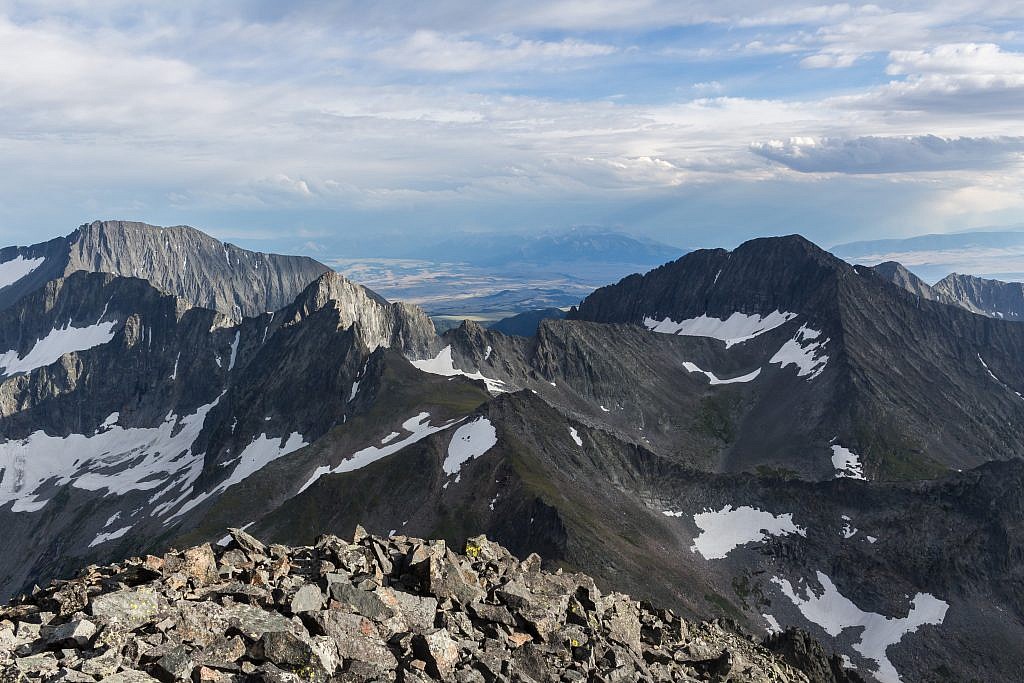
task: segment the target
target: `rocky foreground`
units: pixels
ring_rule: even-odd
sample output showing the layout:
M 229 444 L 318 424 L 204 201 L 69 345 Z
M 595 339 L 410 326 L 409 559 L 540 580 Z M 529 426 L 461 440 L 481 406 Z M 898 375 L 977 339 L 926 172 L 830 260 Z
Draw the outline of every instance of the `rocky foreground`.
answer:
M 468 540 L 464 554 L 456 554 L 442 542 L 401 537 L 377 538 L 358 528 L 353 543 L 325 535 L 312 547 L 267 546 L 242 530 L 232 530 L 226 548 L 205 545 L 86 570 L 78 579 L 54 582 L 0 610 L 0 680 L 90 681 L 459 681 L 617 681 L 854 682 L 862 680 L 803 633 L 789 630 L 760 644 L 717 623 L 692 623 L 618 593 L 602 594 L 588 575 L 542 571 L 537 554 L 520 562 L 505 549 L 481 536 Z

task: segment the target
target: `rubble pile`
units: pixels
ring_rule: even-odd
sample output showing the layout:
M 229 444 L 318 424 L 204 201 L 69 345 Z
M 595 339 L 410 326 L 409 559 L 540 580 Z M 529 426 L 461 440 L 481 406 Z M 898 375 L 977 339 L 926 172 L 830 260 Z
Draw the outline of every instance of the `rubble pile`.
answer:
M 451 681 L 461 683 L 501 681 L 585 681 L 852 682 L 862 680 L 820 651 L 802 645 L 806 636 L 794 631 L 772 639 L 772 650 L 715 622 L 696 624 L 618 593 L 602 593 L 588 575 L 543 571 L 537 554 L 519 561 L 505 549 L 482 536 L 470 539 L 458 555 L 443 542 L 397 536 L 378 538 L 358 528 L 352 543 L 327 535 L 308 547 L 268 546 L 242 530 L 232 528 L 225 547 L 206 545 L 84 570 L 78 579 L 57 581 L 0 609 L 0 681 L 28 680 L 126 683 L 140 681 Z

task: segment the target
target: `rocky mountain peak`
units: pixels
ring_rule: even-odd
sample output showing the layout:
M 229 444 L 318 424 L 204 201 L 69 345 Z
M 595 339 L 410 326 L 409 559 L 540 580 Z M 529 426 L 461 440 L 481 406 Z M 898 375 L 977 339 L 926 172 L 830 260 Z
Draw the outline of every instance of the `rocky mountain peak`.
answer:
M 194 228 L 185 226 L 163 227 L 128 221 L 95 221 L 83 225 L 66 237 L 27 247 L 12 247 L 0 251 L 0 268 L 10 263 L 11 277 L 0 277 L 0 309 L 7 307 L 48 281 L 80 270 L 146 279 L 158 289 L 187 299 L 197 306 L 219 311 L 237 320 L 285 307 L 310 283 L 330 268 L 310 258 L 253 252 L 218 240 Z
M 744 243 L 732 251 L 721 249 L 698 250 L 642 275 L 632 275 L 613 285 L 599 289 L 585 299 L 569 318 L 605 322 L 644 324 L 645 320 L 685 320 L 705 315 L 724 319 L 735 313 L 764 316 L 776 311 L 800 313 L 812 317 L 827 317 L 834 312 L 839 279 L 854 275 L 853 268 L 797 234 L 783 237 L 759 238 Z
M 923 298 L 933 300 L 938 299 L 937 293 L 927 283 L 896 261 L 888 261 L 873 266 L 872 270 L 884 279 L 901 288 Z
M 299 295 L 292 307 L 291 316 L 295 321 L 323 310 L 333 310 L 337 313 L 339 329 L 356 326 L 367 348 L 371 350 L 381 347 L 395 348 L 415 354 L 432 348 L 436 334 L 430 317 L 416 306 L 404 303 L 391 303 L 368 288 L 354 283 L 335 271 L 329 271 L 320 276 Z

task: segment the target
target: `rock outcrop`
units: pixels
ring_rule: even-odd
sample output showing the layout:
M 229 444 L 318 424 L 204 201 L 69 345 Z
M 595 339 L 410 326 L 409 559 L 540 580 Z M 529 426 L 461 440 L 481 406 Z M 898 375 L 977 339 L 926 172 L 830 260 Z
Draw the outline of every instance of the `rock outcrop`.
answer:
M 0 610 L 0 676 L 3 680 L 92 681 L 482 681 L 691 681 L 855 683 L 863 679 L 826 655 L 820 645 L 795 631 L 771 639 L 771 650 L 717 622 L 693 623 L 619 593 L 603 593 L 587 575 L 544 571 L 536 554 L 521 561 L 483 535 L 467 540 L 463 554 L 456 554 L 442 541 L 426 541 L 400 536 L 374 538 L 358 527 L 351 544 L 334 536 L 321 536 L 313 547 L 268 546 L 237 528 L 215 549 L 208 544 L 158 557 L 148 556 L 105 567 L 89 567 L 76 579 L 54 583 Z

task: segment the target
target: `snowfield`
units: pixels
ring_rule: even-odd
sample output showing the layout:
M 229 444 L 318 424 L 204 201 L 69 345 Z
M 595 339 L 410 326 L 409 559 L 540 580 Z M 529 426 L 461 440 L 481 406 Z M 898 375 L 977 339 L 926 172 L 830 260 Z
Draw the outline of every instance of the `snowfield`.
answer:
M 823 354 L 818 355 L 829 339 L 820 342 L 812 341 L 820 337 L 821 332 L 802 325 L 793 338 L 787 341 L 768 362 L 771 363 L 778 363 L 782 369 L 791 364 L 797 366 L 797 375 L 811 380 L 817 377 L 824 370 L 829 357 Z
M 930 624 L 938 625 L 943 623 L 949 604 L 926 593 L 915 594 L 908 615 L 903 618 L 887 617 L 880 614 L 863 611 L 850 600 L 841 594 L 828 576 L 818 570 L 817 579 L 822 588 L 820 595 L 808 586 L 804 590 L 806 597 L 799 595 L 788 580 L 773 576 L 772 580 L 793 603 L 805 618 L 819 625 L 831 636 L 837 637 L 846 629 L 861 629 L 858 641 L 852 645 L 854 650 L 878 664 L 874 676 L 883 683 L 901 683 L 900 675 L 887 656 L 887 649 L 901 641 L 904 636 L 917 630 L 921 625 Z
M 860 461 L 859 456 L 848 449 L 839 445 L 832 445 L 831 448 L 833 453 L 831 458 L 833 466 L 836 470 L 835 478 L 849 478 L 863 480 L 867 480 L 863 474 L 863 467 Z
M 203 454 L 194 454 L 191 449 L 203 426 L 207 413 L 217 404 L 215 400 L 185 418 L 169 414 L 160 426 L 151 428 L 125 428 L 118 425 L 113 415 L 104 422 L 104 426 L 93 435 L 72 434 L 66 437 L 51 436 L 40 430 L 23 439 L 0 442 L 0 507 L 13 501 L 12 512 L 34 512 L 44 508 L 56 487 L 69 484 L 77 488 L 117 495 L 132 491 L 160 489 L 164 492 L 177 485 L 190 486 L 201 470 Z M 198 469 L 192 466 L 198 460 Z
M 135 525 L 129 525 L 110 532 L 106 532 L 100 533 L 90 542 L 88 547 L 94 547 L 101 544 L 121 537 L 127 533 Z
M 443 376 L 451 377 L 460 375 L 468 378 L 485 382 L 488 390 L 491 394 L 503 393 L 508 391 L 504 382 L 485 377 L 478 370 L 472 373 L 456 368 L 454 364 L 450 345 L 442 349 L 435 358 L 431 359 L 410 361 L 414 366 L 423 372 Z
M 719 378 L 712 372 L 703 370 L 691 362 L 683 362 L 683 367 L 689 372 L 703 374 L 708 378 L 710 385 L 720 385 L 736 383 L 744 383 L 752 381 L 758 377 L 761 371 L 759 368 L 748 374 L 732 378 Z
M 782 325 L 796 317 L 797 313 L 783 312 L 777 310 L 763 317 L 759 314 L 749 315 L 737 312 L 732 314 L 724 320 L 708 316 L 704 314 L 698 317 L 676 322 L 667 317 L 660 321 L 649 317 L 644 317 L 644 326 L 654 332 L 687 336 L 709 337 L 724 341 L 727 348 L 746 341 Z
M 497 443 L 496 430 L 486 417 L 480 417 L 459 427 L 453 435 L 443 465 L 444 472 L 449 475 L 457 474 L 465 462 L 478 457 L 485 453 Z
M 324 475 L 354 471 L 362 468 L 425 438 L 430 435 L 450 427 L 455 422 L 449 422 L 439 425 L 430 425 L 430 413 L 422 412 L 402 423 L 402 427 L 409 435 L 397 441 L 399 433 L 393 432 L 381 440 L 382 446 L 371 446 L 357 451 L 334 467 L 328 466 L 319 466 L 305 483 L 299 489 L 296 494 L 303 492 Z
M 84 351 L 110 342 L 114 338 L 116 321 L 100 322 L 87 327 L 71 327 L 69 322 L 65 327 L 53 329 L 46 337 L 38 340 L 24 357 L 20 357 L 16 350 L 10 350 L 0 356 L 0 366 L 5 374 L 27 373 L 37 368 L 44 367 L 53 363 L 67 353 Z
M 690 551 L 697 552 L 706 559 L 723 559 L 735 548 L 748 543 L 764 541 L 768 536 L 783 536 L 795 533 L 806 537 L 806 530 L 796 525 L 793 521 L 791 512 L 777 515 L 744 505 L 734 509 L 729 504 L 719 511 L 706 511 L 694 515 L 694 522 L 701 532 L 695 539 Z M 673 513 L 665 512 L 666 517 Z
M 260 434 L 246 447 L 237 459 L 237 463 L 228 478 L 209 491 L 201 493 L 187 500 L 176 513 L 168 519 L 173 519 L 187 512 L 211 497 L 242 481 L 275 460 L 308 445 L 300 433 L 294 432 L 286 438 L 269 437 L 265 434 Z
M 19 255 L 13 259 L 0 264 L 0 290 L 15 283 L 35 270 L 45 262 L 45 258 L 25 259 L 23 256 Z

